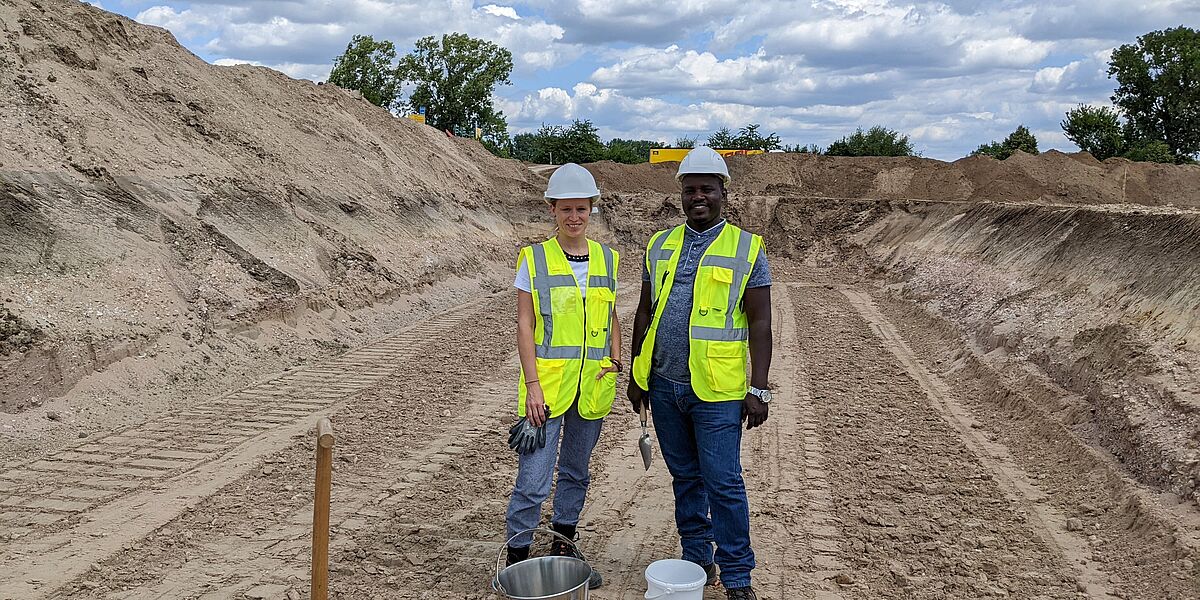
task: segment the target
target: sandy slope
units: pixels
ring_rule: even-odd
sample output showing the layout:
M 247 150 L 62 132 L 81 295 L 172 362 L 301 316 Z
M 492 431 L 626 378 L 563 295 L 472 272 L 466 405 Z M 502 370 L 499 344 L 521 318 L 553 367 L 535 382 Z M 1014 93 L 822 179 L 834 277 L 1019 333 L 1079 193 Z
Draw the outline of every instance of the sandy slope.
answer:
M 511 346 L 510 263 L 517 246 L 550 231 L 538 197 L 547 170 L 493 158 L 476 145 L 394 117 L 349 93 L 252 67 L 213 67 L 181 49 L 167 33 L 70 0 L 0 0 L 0 420 L 4 591 L 17 597 L 214 597 L 287 597 L 304 589 L 309 452 L 301 438 L 316 415 L 333 414 L 340 428 L 335 585 L 347 597 L 480 597 L 514 466 L 495 434 L 507 426 L 516 364 Z M 1200 168 L 1137 164 L 1053 152 L 995 160 L 853 159 L 778 154 L 734 159 L 730 220 L 765 235 L 776 281 L 776 386 L 785 404 L 744 445 L 762 567 L 757 575 L 770 597 L 1079 597 L 1188 598 L 1197 596 L 1198 364 Z M 618 414 L 599 448 L 584 545 L 611 580 L 598 598 L 637 598 L 643 564 L 674 552 L 666 479 L 632 465 L 633 418 Z M 589 164 L 606 193 L 591 233 L 625 250 L 623 311 L 631 311 L 641 244 L 652 231 L 682 221 L 671 165 Z

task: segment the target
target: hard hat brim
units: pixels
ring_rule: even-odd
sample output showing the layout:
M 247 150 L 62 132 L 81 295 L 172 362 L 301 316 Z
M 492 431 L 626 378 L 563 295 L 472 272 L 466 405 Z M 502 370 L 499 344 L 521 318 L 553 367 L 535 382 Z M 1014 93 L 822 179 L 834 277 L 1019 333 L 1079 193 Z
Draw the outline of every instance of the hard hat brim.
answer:
M 731 178 L 729 175 L 720 173 L 715 173 L 687 172 L 689 173 L 677 173 L 675 177 L 678 183 L 681 183 L 683 178 L 690 175 L 709 175 L 719 177 L 727 187 L 731 183 Z
M 559 194 L 551 195 L 545 194 L 544 196 L 545 200 L 550 201 L 565 199 L 586 199 L 594 201 L 599 200 L 600 196 L 599 194 L 587 195 L 589 194 Z
M 549 205 L 554 205 L 558 200 L 581 199 L 589 200 L 593 206 L 600 204 L 600 195 L 592 196 L 584 196 L 580 195 L 578 196 L 570 196 L 556 197 L 544 196 L 544 201 Z

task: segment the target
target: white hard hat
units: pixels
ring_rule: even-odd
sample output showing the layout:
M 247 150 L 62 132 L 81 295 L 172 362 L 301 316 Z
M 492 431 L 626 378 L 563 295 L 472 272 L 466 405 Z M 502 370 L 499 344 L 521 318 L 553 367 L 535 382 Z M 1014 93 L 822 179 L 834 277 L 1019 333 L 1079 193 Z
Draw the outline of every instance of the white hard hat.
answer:
M 710 147 L 701 146 L 693 149 L 687 154 L 681 162 L 676 177 L 677 181 L 681 181 L 683 176 L 691 174 L 701 174 L 718 175 L 727 186 L 731 181 L 727 166 L 722 156 Z
M 550 177 L 544 197 L 548 200 L 585 198 L 595 200 L 599 198 L 600 192 L 591 173 L 580 165 L 573 163 L 567 163 L 556 169 Z

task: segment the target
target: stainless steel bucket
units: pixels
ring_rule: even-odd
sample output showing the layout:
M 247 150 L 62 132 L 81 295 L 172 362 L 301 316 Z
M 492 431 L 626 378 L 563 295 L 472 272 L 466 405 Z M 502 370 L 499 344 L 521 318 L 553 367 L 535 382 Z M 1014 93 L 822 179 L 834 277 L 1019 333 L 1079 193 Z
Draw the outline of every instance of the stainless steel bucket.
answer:
M 533 531 L 542 531 L 550 533 L 574 545 L 573 541 L 551 530 L 543 529 L 533 529 L 520 532 L 512 537 L 501 549 L 497 562 L 497 573 L 493 581 L 494 590 L 509 600 L 587 600 L 589 596 L 588 583 L 592 570 L 587 562 L 578 558 L 561 556 L 549 556 L 530 558 L 501 569 L 500 566 L 508 543 L 520 535 Z

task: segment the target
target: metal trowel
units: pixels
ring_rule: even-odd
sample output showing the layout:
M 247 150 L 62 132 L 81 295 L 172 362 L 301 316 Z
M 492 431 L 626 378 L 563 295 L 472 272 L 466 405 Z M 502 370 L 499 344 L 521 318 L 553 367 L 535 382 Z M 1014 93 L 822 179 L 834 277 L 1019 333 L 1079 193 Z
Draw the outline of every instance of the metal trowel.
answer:
M 645 469 L 648 470 L 651 464 L 652 452 L 652 447 L 647 428 L 647 408 L 644 402 L 640 407 L 639 411 L 639 415 L 642 428 L 642 434 L 639 440 L 639 448 Z

